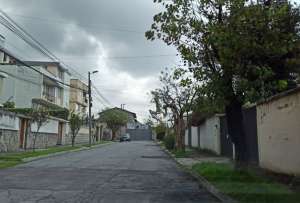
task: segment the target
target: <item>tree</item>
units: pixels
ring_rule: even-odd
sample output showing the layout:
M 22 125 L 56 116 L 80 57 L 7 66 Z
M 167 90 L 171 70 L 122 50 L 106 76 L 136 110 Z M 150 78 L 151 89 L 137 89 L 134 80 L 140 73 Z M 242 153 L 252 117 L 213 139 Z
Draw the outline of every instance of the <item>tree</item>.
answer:
M 79 114 L 77 114 L 73 112 L 71 112 L 69 120 L 69 122 L 71 133 L 72 146 L 73 148 L 75 144 L 75 140 L 81 127 L 82 123 L 82 119 Z
M 198 87 L 196 83 L 188 79 L 184 80 L 178 77 L 179 75 L 182 76 L 187 72 L 182 69 L 176 69 L 170 73 L 168 72 L 163 72 L 160 78 L 161 84 L 162 82 L 162 87 L 155 90 L 151 92 L 153 97 L 152 101 L 156 104 L 156 112 L 166 112 L 169 110 L 171 111 L 174 123 L 174 127 L 176 143 L 176 150 L 184 150 L 185 148 L 184 138 L 185 134 L 185 128 L 184 115 L 190 111 L 191 111 Z
M 224 103 L 228 124 L 228 130 L 232 140 L 235 145 L 237 166 L 244 166 L 247 161 L 247 153 L 243 122 L 242 105 L 247 102 L 253 102 L 292 87 L 299 72 L 297 56 L 299 55 L 299 24 L 300 20 L 299 9 L 286 2 L 267 1 L 270 3 L 259 1 L 257 3 L 240 0 L 241 1 L 229 0 L 222 1 L 216 0 L 202 0 L 196 1 L 186 0 L 160 1 L 154 0 L 164 5 L 166 10 L 154 16 L 154 23 L 146 35 L 148 39 L 153 40 L 158 37 L 168 44 L 176 47 L 185 63 L 190 67 L 195 79 L 202 82 L 210 96 Z
M 106 110 L 105 110 L 99 114 L 100 116 L 100 121 L 106 123 L 108 128 L 112 130 L 112 140 L 115 140 L 116 136 L 116 134 L 120 129 L 122 127 L 126 125 L 129 120 L 128 115 L 124 112 L 118 109 L 108 109 Z
M 33 151 L 35 151 L 36 145 L 36 140 L 41 127 L 47 123 L 48 121 L 49 114 L 46 108 L 42 107 L 37 107 L 39 108 L 34 109 L 29 113 L 30 119 L 30 123 L 35 123 L 37 128 L 36 127 L 36 132 L 33 133 Z

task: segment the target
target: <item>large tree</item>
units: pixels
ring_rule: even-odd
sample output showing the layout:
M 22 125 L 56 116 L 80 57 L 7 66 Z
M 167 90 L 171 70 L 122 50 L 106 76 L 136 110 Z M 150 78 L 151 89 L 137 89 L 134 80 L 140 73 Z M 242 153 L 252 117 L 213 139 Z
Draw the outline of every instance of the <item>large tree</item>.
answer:
M 225 108 L 228 124 L 228 129 L 236 150 L 236 161 L 240 167 L 247 162 L 246 148 L 242 109 L 243 104 L 249 101 L 253 102 L 289 88 L 295 86 L 295 80 L 299 71 L 299 62 L 297 58 L 299 54 L 299 25 L 300 19 L 299 8 L 291 5 L 286 1 L 260 1 L 250 2 L 242 0 L 180 0 L 162 1 L 153 0 L 164 5 L 165 10 L 154 17 L 154 23 L 146 35 L 148 39 L 160 38 L 169 45 L 174 45 L 180 53 L 182 58 L 190 68 L 195 78 L 203 83 L 210 94 L 213 98 L 223 102 Z
M 160 80 L 162 86 L 159 88 L 151 92 L 153 98 L 152 100 L 156 105 L 156 113 L 162 113 L 166 112 L 171 111 L 172 115 L 172 119 L 174 122 L 174 129 L 176 142 L 175 146 L 177 150 L 184 150 L 185 146 L 184 140 L 185 132 L 185 127 L 184 117 L 188 112 L 192 110 L 193 103 L 196 97 L 196 93 L 198 88 L 197 84 L 191 80 L 187 78 L 184 80 L 178 77 L 186 74 L 186 71 L 182 69 L 176 69 L 175 71 L 169 72 L 167 71 L 162 73 Z
M 120 127 L 126 126 L 126 125 L 129 120 L 128 114 L 123 111 L 118 109 L 108 109 L 106 110 L 105 110 L 98 115 L 100 116 L 99 119 L 100 121 L 106 123 L 108 128 L 111 129 L 112 133 L 112 140 L 115 140 L 116 136 L 116 133 L 122 128 Z

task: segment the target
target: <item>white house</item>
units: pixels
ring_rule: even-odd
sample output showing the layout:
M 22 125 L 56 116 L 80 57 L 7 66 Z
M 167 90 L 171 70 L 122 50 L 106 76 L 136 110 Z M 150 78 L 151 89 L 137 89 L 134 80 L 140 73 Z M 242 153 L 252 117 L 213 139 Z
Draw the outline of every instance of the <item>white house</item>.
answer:
M 63 84 L 70 85 L 70 73 L 58 62 L 34 61 L 28 61 L 22 62 L 2 46 L 0 46 L 0 103 L 2 104 L 8 101 L 14 102 L 17 108 L 29 108 L 35 105 L 53 105 L 64 108 L 69 108 L 69 87 Z

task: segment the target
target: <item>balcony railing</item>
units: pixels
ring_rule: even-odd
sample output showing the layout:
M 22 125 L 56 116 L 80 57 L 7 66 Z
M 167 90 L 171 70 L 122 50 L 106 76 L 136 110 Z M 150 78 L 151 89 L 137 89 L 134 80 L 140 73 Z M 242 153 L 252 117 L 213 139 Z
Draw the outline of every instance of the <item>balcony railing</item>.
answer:
M 50 94 L 47 92 L 43 92 L 43 95 L 44 99 L 45 99 L 50 102 L 55 103 L 55 96 Z

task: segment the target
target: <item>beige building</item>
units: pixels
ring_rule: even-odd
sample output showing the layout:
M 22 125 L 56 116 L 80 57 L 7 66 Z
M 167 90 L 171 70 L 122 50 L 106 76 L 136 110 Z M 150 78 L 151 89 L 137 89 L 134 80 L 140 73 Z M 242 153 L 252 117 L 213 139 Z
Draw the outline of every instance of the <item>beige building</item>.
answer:
M 86 113 L 88 105 L 88 86 L 81 81 L 77 79 L 72 79 L 71 78 L 70 83 L 72 87 L 70 90 L 70 111 L 74 111 L 74 112 L 82 115 L 82 116 L 86 115 Z
M 293 174 L 300 175 L 300 160 L 299 156 L 300 152 L 300 88 L 296 88 L 296 89 L 277 95 L 264 102 L 257 105 L 257 125 L 259 156 L 260 167 L 270 170 L 281 173 Z

